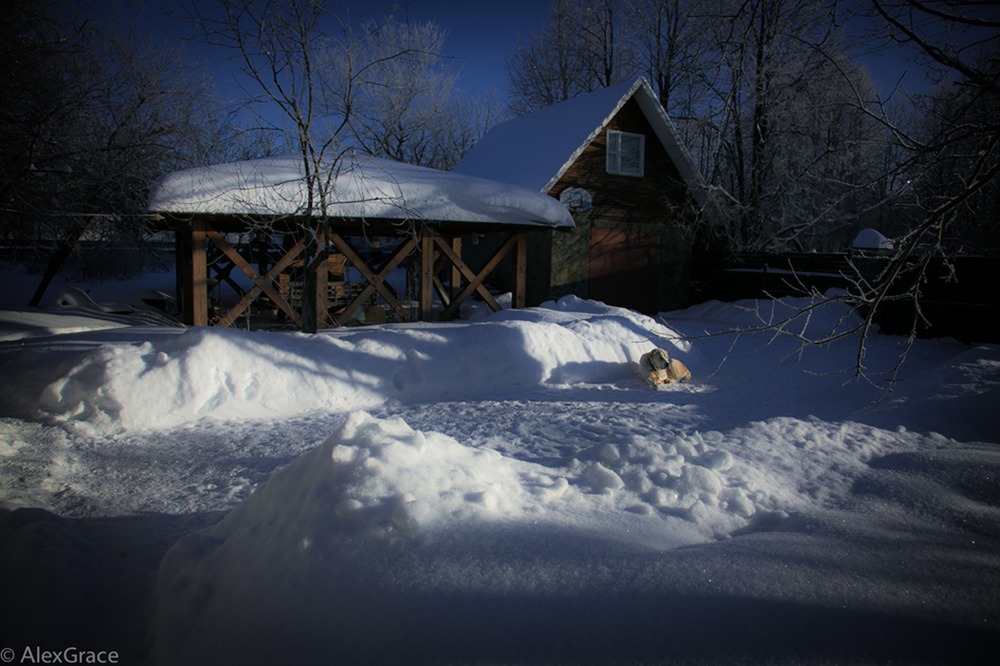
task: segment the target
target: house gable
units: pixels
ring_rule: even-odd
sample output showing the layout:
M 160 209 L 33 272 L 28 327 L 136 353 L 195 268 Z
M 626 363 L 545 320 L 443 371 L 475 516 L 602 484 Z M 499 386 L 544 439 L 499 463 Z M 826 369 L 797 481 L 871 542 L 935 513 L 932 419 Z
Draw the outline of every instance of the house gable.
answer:
M 568 190 L 567 205 L 573 204 L 575 229 L 533 237 L 527 250 L 527 270 L 533 277 L 527 301 L 534 304 L 571 293 L 648 313 L 685 306 L 690 292 L 691 223 L 702 213 L 711 225 L 716 220 L 705 183 L 680 142 L 675 129 L 648 83 L 642 79 L 601 90 L 511 120 L 492 129 L 456 167 L 456 171 L 532 187 L 559 200 Z M 608 131 L 629 137 L 628 156 L 621 154 L 621 140 L 608 172 Z M 640 149 L 643 157 L 640 168 L 633 161 Z M 483 254 L 492 243 L 479 239 Z M 641 150 L 635 142 L 636 135 L 643 137 Z
M 719 218 L 711 201 L 704 181 L 677 135 L 676 130 L 647 82 L 641 78 L 631 82 L 604 88 L 510 120 L 491 129 L 459 163 L 453 171 L 510 183 L 556 196 L 564 187 L 564 177 L 599 138 L 604 146 L 606 129 L 615 129 L 615 121 L 631 127 L 639 123 L 638 116 L 644 116 L 643 132 L 646 137 L 646 151 L 654 147 L 664 151 L 672 165 L 675 176 L 670 180 L 686 187 L 691 197 L 713 225 Z
M 658 139 L 652 125 L 636 100 L 631 97 L 600 130 L 561 175 L 548 192 L 557 199 L 567 188 L 580 188 L 590 193 L 594 208 L 592 217 L 617 222 L 654 223 L 676 217 L 676 209 L 684 204 L 688 191 L 679 170 L 664 146 Z M 645 136 L 644 167 L 642 177 L 607 173 L 606 158 L 609 131 L 618 131 Z

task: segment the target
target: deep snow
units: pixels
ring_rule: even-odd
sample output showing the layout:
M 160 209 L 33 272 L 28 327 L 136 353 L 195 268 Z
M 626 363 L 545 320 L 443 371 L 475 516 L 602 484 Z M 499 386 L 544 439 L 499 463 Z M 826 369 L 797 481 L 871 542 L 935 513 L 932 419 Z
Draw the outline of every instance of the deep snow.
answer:
M 96 285 L 52 299 L 65 305 L 40 311 L 15 310 L 23 276 L 6 273 L 0 336 L 0 500 L 8 510 L 0 515 L 1 647 L 21 659 L 24 648 L 119 650 L 125 663 L 990 663 L 1000 632 L 1000 493 L 997 489 L 1000 348 L 918 340 L 891 395 L 851 376 L 857 340 L 803 350 L 793 339 L 765 333 L 709 335 L 748 325 L 801 303 L 709 303 L 655 319 L 571 297 L 536 308 L 470 315 L 463 322 L 342 329 L 311 335 L 168 327 L 153 313 L 99 304 L 136 300 L 128 295 L 161 284 Z M 691 367 L 695 381 L 653 392 L 637 376 L 637 357 L 660 345 Z M 903 346 L 898 338 L 874 336 L 867 349 L 871 372 L 890 368 Z M 819 331 L 851 320 L 851 312 L 829 306 L 807 324 Z
M 349 218 L 382 218 L 394 220 L 427 220 L 557 227 L 573 227 L 574 221 L 567 209 L 558 202 L 533 190 L 475 176 L 442 171 L 349 152 L 330 167 L 330 173 L 320 174 L 322 183 L 330 180 L 326 200 L 327 214 Z M 286 155 L 188 169 L 167 174 L 154 183 L 149 198 L 149 211 L 162 213 L 197 213 L 268 216 L 301 214 L 311 202 L 301 156 Z

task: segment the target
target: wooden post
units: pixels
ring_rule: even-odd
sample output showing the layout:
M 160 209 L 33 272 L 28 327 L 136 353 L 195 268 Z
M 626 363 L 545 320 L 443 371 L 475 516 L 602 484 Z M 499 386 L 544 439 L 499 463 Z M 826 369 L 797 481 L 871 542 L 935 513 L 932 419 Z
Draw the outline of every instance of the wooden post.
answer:
M 428 229 L 424 228 L 420 230 L 420 281 L 419 316 L 422 321 L 431 321 L 433 306 L 433 286 L 435 245 L 432 233 Z
M 180 297 L 184 323 L 193 326 L 204 326 L 208 324 L 208 276 L 206 254 L 207 224 L 196 218 L 185 223 L 178 223 L 175 227 L 177 254 L 176 258 L 178 291 Z
M 516 239 L 515 243 L 513 279 L 512 307 L 517 308 L 524 308 L 526 301 L 526 258 L 527 252 L 526 231 L 517 231 L 515 234 Z
M 450 295 L 449 304 L 457 297 L 461 290 L 461 282 L 462 274 L 459 266 L 452 261 L 451 277 L 450 280 Z M 455 256 L 461 257 L 462 241 L 461 236 L 456 235 L 452 239 L 452 249 Z
M 174 225 L 175 243 L 175 276 L 176 292 L 181 315 L 182 324 L 190 324 L 192 319 L 191 308 L 191 234 L 190 225 L 175 221 Z
M 329 313 L 329 252 L 324 250 L 322 253 L 322 261 L 317 264 L 315 281 L 316 299 L 315 307 L 317 328 L 324 328 L 330 326 Z

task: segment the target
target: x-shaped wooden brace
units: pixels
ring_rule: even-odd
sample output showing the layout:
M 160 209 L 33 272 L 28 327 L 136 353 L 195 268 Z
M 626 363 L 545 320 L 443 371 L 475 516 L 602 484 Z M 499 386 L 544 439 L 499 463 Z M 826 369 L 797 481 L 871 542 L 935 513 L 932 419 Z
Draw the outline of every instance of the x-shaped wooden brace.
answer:
M 297 326 L 301 327 L 301 318 L 272 285 L 273 280 L 286 268 L 294 262 L 305 246 L 305 242 L 302 238 L 279 259 L 264 277 L 260 276 L 246 260 L 216 230 L 209 230 L 206 236 L 243 272 L 250 278 L 254 285 L 218 322 L 218 326 L 228 327 L 264 292 Z
M 398 247 L 390 259 L 377 273 L 372 270 L 343 237 L 334 232 L 329 232 L 329 239 L 340 253 L 344 255 L 349 263 L 360 273 L 367 283 L 361 291 L 336 318 L 337 324 L 343 324 L 356 312 L 373 293 L 378 292 L 386 302 L 404 321 L 407 317 L 406 311 L 396 292 L 386 283 L 386 279 L 413 250 L 417 244 L 413 238 L 409 238 Z
M 513 233 L 503 244 L 478 273 L 474 273 L 462 259 L 453 249 L 445 238 L 437 235 L 433 236 L 433 242 L 461 273 L 468 282 L 466 286 L 447 306 L 442 314 L 442 319 L 449 319 L 457 315 L 461 305 L 473 292 L 478 292 L 493 311 L 498 311 L 502 308 L 485 286 L 484 281 L 496 267 L 517 244 L 521 239 L 518 233 Z

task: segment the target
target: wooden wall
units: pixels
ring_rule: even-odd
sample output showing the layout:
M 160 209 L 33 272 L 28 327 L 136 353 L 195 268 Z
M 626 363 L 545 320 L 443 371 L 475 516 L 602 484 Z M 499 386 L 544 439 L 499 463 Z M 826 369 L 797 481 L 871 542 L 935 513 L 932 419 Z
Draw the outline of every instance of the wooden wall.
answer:
M 583 188 L 591 194 L 594 208 L 576 216 L 577 228 L 565 234 L 557 234 L 553 240 L 550 290 L 556 297 L 570 293 L 650 313 L 686 306 L 690 292 L 690 256 L 692 243 L 685 227 L 685 209 L 690 197 L 680 175 L 635 99 L 629 100 L 552 188 L 551 194 L 557 197 L 565 188 Z M 628 132 L 645 135 L 643 177 L 634 177 L 606 173 L 607 130 Z
M 531 235 L 528 241 L 526 301 L 529 306 L 571 294 L 652 313 L 686 306 L 690 301 L 691 258 L 693 239 L 687 226 L 690 195 L 680 175 L 636 101 L 630 99 L 548 192 L 556 198 L 567 188 L 583 188 L 591 194 L 594 206 L 588 211 L 575 214 L 576 228 Z M 606 173 L 606 133 L 608 129 L 645 135 L 644 172 L 641 178 Z M 470 252 L 483 256 L 498 242 L 489 236 L 465 241 Z M 505 289 L 504 276 L 498 272 L 495 288 Z

